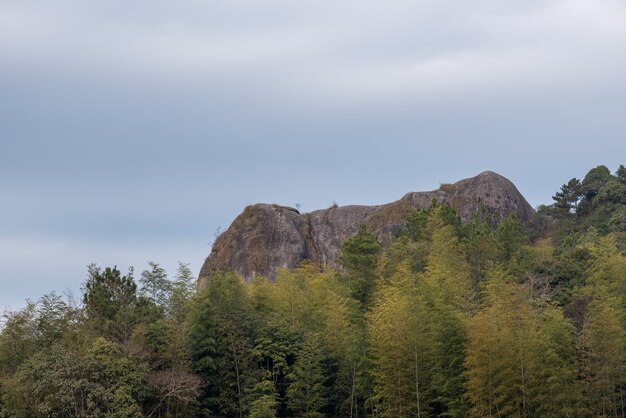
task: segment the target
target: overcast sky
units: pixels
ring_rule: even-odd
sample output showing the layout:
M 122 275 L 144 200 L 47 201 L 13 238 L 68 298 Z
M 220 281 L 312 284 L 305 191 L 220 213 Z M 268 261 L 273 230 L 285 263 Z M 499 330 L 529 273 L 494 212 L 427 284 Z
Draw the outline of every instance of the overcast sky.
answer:
M 337 204 L 376 204 L 395 200 L 407 192 L 426 190 L 491 169 L 511 179 L 533 206 L 551 201 L 550 196 L 571 177 L 581 177 L 592 167 L 603 163 L 613 170 L 626 161 L 626 3 L 622 0 L 425 1 L 109 0 L 0 0 L 0 308 L 15 308 L 50 291 L 79 290 L 89 263 L 144 269 L 149 259 L 160 263 L 173 273 L 177 260 L 188 262 L 197 274 L 218 228 L 225 229 L 245 205 L 257 202 L 300 203 L 304 212 Z

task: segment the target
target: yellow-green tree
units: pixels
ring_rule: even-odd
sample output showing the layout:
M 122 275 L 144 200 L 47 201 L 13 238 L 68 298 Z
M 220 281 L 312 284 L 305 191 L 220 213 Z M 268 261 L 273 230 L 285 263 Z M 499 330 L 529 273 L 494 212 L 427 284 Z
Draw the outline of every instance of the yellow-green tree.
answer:
M 460 313 L 467 314 L 471 311 L 475 297 L 470 274 L 470 268 L 460 245 L 458 235 L 453 225 L 446 221 L 446 211 L 440 206 L 433 208 L 429 214 L 425 228 L 427 229 L 430 244 L 428 254 L 426 258 L 426 268 L 424 273 L 421 277 L 424 282 L 433 292 L 434 297 L 456 309 Z
M 391 280 L 390 284 L 382 287 L 376 295 L 377 301 L 368 316 L 369 328 L 369 340 L 373 365 L 374 387 L 377 415 L 388 417 L 410 416 L 423 417 L 427 416 L 429 367 L 429 349 L 427 321 L 423 299 L 418 295 L 415 279 L 405 266 L 399 269 Z
M 626 371 L 626 257 L 620 253 L 615 244 L 615 237 L 609 236 L 599 239 L 592 234 L 587 245 L 593 257 L 584 293 L 590 299 L 578 345 L 581 356 L 581 374 L 583 381 L 585 403 L 591 416 L 623 416 L 625 411 Z
M 502 417 L 513 416 L 530 417 L 553 416 L 576 417 L 578 387 L 575 381 L 574 355 L 572 351 L 573 341 L 573 328 L 564 318 L 560 309 L 546 302 L 531 300 L 528 288 L 514 282 L 501 271 L 491 272 L 486 283 L 484 306 L 470 321 L 466 362 L 467 372 L 466 395 L 471 403 L 470 415 L 477 417 Z

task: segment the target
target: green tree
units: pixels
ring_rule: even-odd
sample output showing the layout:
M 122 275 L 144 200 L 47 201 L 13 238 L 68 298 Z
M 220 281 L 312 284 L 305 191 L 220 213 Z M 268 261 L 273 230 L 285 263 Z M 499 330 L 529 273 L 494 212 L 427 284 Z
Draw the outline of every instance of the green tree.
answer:
M 382 249 L 381 245 L 373 234 L 367 230 L 365 225 L 362 224 L 357 234 L 353 237 L 348 239 L 343 243 L 339 263 L 346 271 L 346 280 L 354 298 L 359 301 L 364 309 L 368 307 L 371 301 L 371 294 L 375 286 L 378 257 Z
M 568 214 L 577 210 L 579 201 L 583 197 L 582 186 L 580 180 L 573 178 L 565 184 L 561 186 L 561 190 L 555 194 L 552 198 L 555 202 L 555 206 L 561 214 Z
M 625 165 L 620 165 L 616 172 L 616 175 L 619 180 L 623 183 L 626 183 L 626 167 L 623 166 Z
M 495 231 L 494 227 L 484 220 L 478 219 L 472 219 L 463 226 L 462 239 L 462 246 L 469 265 L 469 272 L 471 276 L 473 285 L 477 285 L 483 282 L 488 271 L 494 266 L 497 256 Z
M 210 413 L 220 416 L 244 416 L 248 411 L 249 404 L 246 395 L 258 379 L 258 371 L 254 363 L 250 300 L 242 281 L 235 273 L 225 273 L 212 276 L 193 308 L 190 319 L 189 339 L 191 356 L 195 372 L 204 380 L 203 407 Z
M 102 403 L 105 388 L 98 383 L 90 380 L 89 368 L 80 357 L 57 345 L 37 353 L 21 366 L 12 384 L 9 396 L 12 400 L 12 412 L 17 416 L 45 417 L 50 416 L 74 416 L 78 417 L 97 416 L 104 416 L 104 411 L 97 406 Z
M 21 364 L 37 351 L 37 335 L 36 304 L 29 301 L 25 307 L 19 311 L 15 312 L 4 313 L 4 325 L 1 331 L 0 338 L 0 373 L 9 375 L 13 374 Z
M 194 373 L 203 379 L 204 385 L 201 395 L 201 407 L 207 416 L 221 416 L 218 402 L 220 393 L 220 381 L 219 377 L 220 355 L 219 335 L 217 320 L 208 292 L 204 291 L 193 305 L 190 314 L 190 325 L 188 335 L 188 341 L 191 360 Z
M 88 268 L 88 278 L 84 285 L 83 303 L 89 326 L 98 334 L 119 341 L 124 341 L 129 337 L 136 322 L 135 309 L 137 305 L 137 287 L 134 280 L 132 267 L 125 276 L 116 267 L 112 268 L 108 267 L 103 270 L 92 263 Z
M 249 418 L 276 418 L 277 416 L 276 411 L 278 404 L 276 397 L 275 388 L 273 382 L 269 380 L 264 380 L 255 386 L 254 391 L 256 393 L 254 397 L 255 399 L 251 405 Z
M 43 296 L 37 301 L 36 316 L 36 329 L 38 337 L 38 343 L 40 347 L 46 348 L 66 337 L 70 331 L 76 331 L 76 327 L 79 321 L 79 314 L 78 309 L 72 306 L 59 295 L 53 292 Z
M 85 361 L 90 371 L 91 379 L 103 385 L 104 391 L 99 401 L 100 407 L 105 413 L 107 417 L 138 417 L 142 417 L 141 408 L 141 402 L 147 395 L 147 390 L 145 382 L 145 378 L 148 371 L 147 365 L 137 357 L 125 355 L 121 345 L 99 336 L 93 343 L 85 357 Z
M 591 201 L 598 193 L 605 183 L 611 179 L 612 177 L 610 170 L 604 165 L 600 165 L 590 170 L 586 175 L 581 184 L 582 191 L 587 201 Z
M 523 245 L 528 243 L 527 237 L 525 236 L 522 225 L 515 215 L 512 214 L 501 221 L 497 230 L 497 246 L 499 249 L 500 260 L 507 262 L 511 261 L 519 252 Z
M 327 404 L 326 371 L 324 367 L 324 363 L 326 359 L 324 355 L 320 336 L 316 334 L 307 334 L 301 346 L 296 355 L 296 360 L 291 372 L 288 376 L 289 382 L 287 393 L 288 407 L 297 416 L 305 418 L 320 418 L 326 416 L 322 411 Z
M 167 271 L 158 264 L 152 261 L 148 261 L 149 270 L 144 270 L 141 274 L 139 281 L 141 285 L 140 293 L 151 300 L 155 305 L 165 308 L 169 299 L 170 299 L 172 290 L 172 283 L 168 280 Z
M 120 345 L 102 338 L 96 339 L 84 356 L 57 345 L 38 352 L 21 365 L 14 378 L 9 397 L 12 401 L 12 413 L 17 416 L 40 417 L 61 416 L 84 417 L 142 417 L 140 402 L 146 395 L 144 380 L 147 368 L 138 358 L 125 355 Z
M 196 278 L 189 267 L 189 263 L 183 263 L 179 261 L 178 265 L 171 288 L 171 293 L 169 301 L 168 316 L 178 323 L 185 321 L 190 307 L 190 304 L 194 297 L 196 292 Z

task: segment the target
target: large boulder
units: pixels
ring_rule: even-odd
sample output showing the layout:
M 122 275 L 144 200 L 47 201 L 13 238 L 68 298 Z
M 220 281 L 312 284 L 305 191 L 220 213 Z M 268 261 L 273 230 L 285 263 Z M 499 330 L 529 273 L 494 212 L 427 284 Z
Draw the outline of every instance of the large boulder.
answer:
M 233 270 L 249 281 L 258 273 L 271 279 L 275 278 L 277 268 L 293 268 L 307 258 L 327 267 L 336 267 L 341 245 L 345 239 L 355 234 L 361 224 L 366 224 L 383 243 L 401 230 L 408 215 L 415 210 L 428 208 L 435 199 L 456 209 L 462 220 L 466 221 L 482 207 L 499 219 L 514 213 L 522 222 L 528 222 L 535 212 L 511 181 L 491 171 L 486 171 L 475 177 L 444 185 L 434 191 L 409 193 L 397 201 L 388 204 L 375 206 L 352 206 L 334 207 L 302 214 L 296 209 L 279 205 L 257 204 L 246 207 L 226 231 L 217 238 L 201 269 L 199 283 L 201 288 L 209 276 L 218 271 Z

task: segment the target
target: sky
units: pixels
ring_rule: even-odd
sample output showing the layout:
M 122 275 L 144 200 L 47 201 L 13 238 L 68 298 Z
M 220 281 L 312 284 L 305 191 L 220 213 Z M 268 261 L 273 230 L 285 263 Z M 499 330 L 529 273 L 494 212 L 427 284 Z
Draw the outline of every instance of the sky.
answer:
M 258 202 L 300 205 L 302 211 L 348 204 L 379 204 L 397 199 L 410 191 L 424 191 L 492 169 L 512 180 L 533 206 L 549 202 L 560 185 L 602 163 L 613 171 L 626 161 L 626 5 L 623 0 L 423 1 L 131 0 L 0 0 L 0 309 L 17 309 L 51 291 L 79 293 L 90 263 L 142 271 L 152 259 L 173 273 L 179 260 L 198 272 L 218 229 L 224 230 L 246 205 Z

